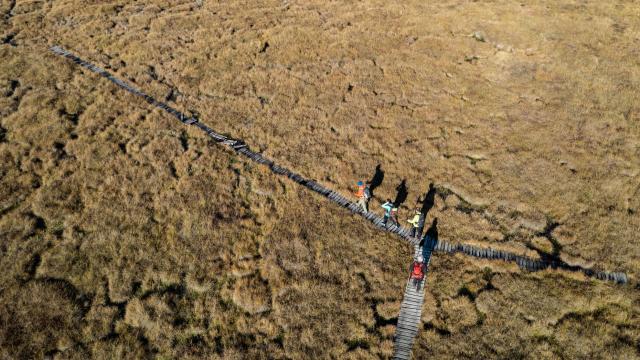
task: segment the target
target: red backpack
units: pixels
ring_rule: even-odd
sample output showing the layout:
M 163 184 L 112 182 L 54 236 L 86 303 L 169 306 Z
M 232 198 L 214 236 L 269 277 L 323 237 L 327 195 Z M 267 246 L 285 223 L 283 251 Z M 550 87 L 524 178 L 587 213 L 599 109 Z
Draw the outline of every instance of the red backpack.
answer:
M 423 266 L 421 263 L 415 262 L 414 261 L 411 277 L 413 278 L 420 279 L 424 276 L 423 271 Z

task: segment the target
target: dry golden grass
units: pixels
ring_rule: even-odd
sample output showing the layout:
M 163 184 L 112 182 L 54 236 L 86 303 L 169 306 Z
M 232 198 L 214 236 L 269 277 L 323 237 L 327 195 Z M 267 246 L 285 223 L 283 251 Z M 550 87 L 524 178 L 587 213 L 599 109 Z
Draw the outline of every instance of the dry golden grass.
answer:
M 197 112 L 212 128 L 240 137 L 275 160 L 347 194 L 357 179 L 369 178 L 379 163 L 386 175 L 376 194 L 380 199 L 395 196 L 395 187 L 405 178 L 410 191 L 400 220 L 433 180 L 439 193 L 428 220 L 438 216 L 440 238 L 537 255 L 536 248 L 572 263 L 629 273 L 633 284 L 622 287 L 552 270 L 526 275 L 514 265 L 437 254 L 432 261 L 420 333 L 414 351 L 415 358 L 639 358 L 640 306 L 636 280 L 639 273 L 640 149 L 640 7 L 633 1 L 446 2 L 403 1 L 262 1 L 222 3 L 213 1 L 2 1 L 1 6 L 0 47 L 0 358 L 196 358 L 388 358 L 392 353 L 393 324 L 402 294 L 411 249 L 296 185 L 216 147 L 195 129 L 188 129 L 108 83 L 48 53 L 47 45 L 60 44 L 162 99 L 169 96 L 180 109 Z M 469 36 L 477 30 L 485 41 Z

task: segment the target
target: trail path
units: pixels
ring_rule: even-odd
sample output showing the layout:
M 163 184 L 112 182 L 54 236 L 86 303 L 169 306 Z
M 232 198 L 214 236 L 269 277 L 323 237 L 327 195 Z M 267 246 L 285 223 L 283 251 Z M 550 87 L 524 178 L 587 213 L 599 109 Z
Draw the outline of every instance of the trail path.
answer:
M 414 340 L 419 330 L 419 326 L 421 322 L 421 313 L 424 297 L 424 286 L 426 282 L 426 274 L 418 287 L 415 286 L 411 278 L 408 279 L 405 288 L 396 330 L 394 349 L 394 359 L 410 359 L 411 351 Z M 414 249 L 414 258 L 422 253 L 428 272 L 432 252 L 437 240 L 426 235 L 422 246 L 416 245 Z

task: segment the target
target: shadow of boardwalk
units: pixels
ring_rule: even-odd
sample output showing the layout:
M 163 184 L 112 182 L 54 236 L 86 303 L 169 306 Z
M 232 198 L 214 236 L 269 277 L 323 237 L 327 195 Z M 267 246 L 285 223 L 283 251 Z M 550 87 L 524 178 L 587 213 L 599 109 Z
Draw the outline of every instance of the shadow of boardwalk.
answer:
M 403 179 L 400 184 L 396 187 L 397 194 L 395 199 L 393 203 L 395 207 L 400 207 L 406 200 L 408 196 L 408 190 L 406 184 L 406 179 Z
M 384 172 L 381 168 L 381 164 L 378 164 L 375 169 L 375 172 L 372 178 L 369 182 L 370 182 L 370 188 L 371 194 L 373 197 L 375 189 L 381 185 L 384 179 Z

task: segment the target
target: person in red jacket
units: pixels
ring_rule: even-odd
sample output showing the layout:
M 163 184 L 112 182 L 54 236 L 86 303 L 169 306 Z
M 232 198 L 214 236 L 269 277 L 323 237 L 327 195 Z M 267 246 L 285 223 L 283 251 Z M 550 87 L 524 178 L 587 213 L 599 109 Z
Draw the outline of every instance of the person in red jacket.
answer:
M 418 255 L 418 256 L 411 266 L 410 271 L 411 274 L 410 277 L 414 286 L 416 287 L 416 290 L 419 290 L 420 285 L 423 280 L 427 270 L 427 266 L 424 262 L 424 259 L 422 255 Z

